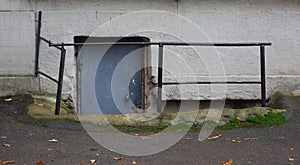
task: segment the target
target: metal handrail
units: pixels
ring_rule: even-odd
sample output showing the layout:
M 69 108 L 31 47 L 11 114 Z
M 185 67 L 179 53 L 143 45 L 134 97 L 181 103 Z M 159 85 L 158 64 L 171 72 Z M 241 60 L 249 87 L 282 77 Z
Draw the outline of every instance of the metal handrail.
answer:
M 59 115 L 60 111 L 60 105 L 62 89 L 65 60 L 66 51 L 65 47 L 70 46 L 95 45 L 146 45 L 155 45 L 159 46 L 158 55 L 158 80 L 157 87 L 158 85 L 157 112 L 161 112 L 162 94 L 162 86 L 165 85 L 195 84 L 261 84 L 261 96 L 262 106 L 265 107 L 266 105 L 266 94 L 265 61 L 265 46 L 271 46 L 272 44 L 268 42 L 227 42 L 229 43 L 221 42 L 102 42 L 80 43 L 52 43 L 51 41 L 41 37 L 41 25 L 42 13 L 43 12 L 39 11 L 38 16 L 38 26 L 36 41 L 36 60 L 35 71 L 36 75 L 40 74 L 50 79 L 58 84 L 57 90 L 55 111 L 55 115 Z M 205 46 L 228 47 L 260 47 L 260 64 L 261 72 L 260 70 L 261 77 L 261 81 L 215 81 L 217 82 L 209 81 L 183 82 L 162 82 L 163 72 L 163 46 Z M 40 40 L 48 43 L 49 47 L 55 47 L 61 51 L 61 56 L 59 70 L 59 75 L 58 80 L 55 79 L 43 72 L 39 71 L 39 56 Z

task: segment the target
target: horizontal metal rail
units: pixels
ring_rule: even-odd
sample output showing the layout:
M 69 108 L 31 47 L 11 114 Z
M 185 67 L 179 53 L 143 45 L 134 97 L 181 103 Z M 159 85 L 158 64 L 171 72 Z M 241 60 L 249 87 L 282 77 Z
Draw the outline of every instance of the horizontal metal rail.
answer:
M 49 47 L 54 47 L 60 50 L 62 50 L 61 46 L 49 46 L 53 44 L 51 41 L 46 39 L 42 37 L 40 37 L 41 40 L 47 43 L 48 43 Z
M 240 42 L 232 43 L 212 42 L 168 42 L 95 42 L 91 43 L 88 42 L 84 43 L 64 43 L 64 46 L 73 46 L 92 45 L 156 45 L 175 46 L 208 46 L 227 47 L 236 47 L 255 46 L 261 46 L 261 45 L 265 46 L 269 46 L 273 45 L 271 43 L 263 42 Z M 57 44 L 51 43 L 48 45 L 51 47 L 63 46 L 62 45 L 61 43 L 55 43 Z
M 188 84 L 186 85 L 191 84 L 261 84 L 261 81 L 202 81 L 200 82 L 163 82 L 162 85 L 173 85 Z

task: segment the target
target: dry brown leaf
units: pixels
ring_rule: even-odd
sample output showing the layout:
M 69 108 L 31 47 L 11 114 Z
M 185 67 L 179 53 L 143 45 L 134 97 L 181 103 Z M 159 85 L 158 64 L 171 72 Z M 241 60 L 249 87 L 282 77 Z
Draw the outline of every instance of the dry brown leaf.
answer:
M 13 160 L 6 160 L 8 161 L 3 161 L 2 164 L 13 164 L 17 161 Z
M 232 159 L 227 162 L 223 161 L 222 164 L 223 165 L 232 165 L 233 164 L 233 160 Z
M 10 147 L 12 145 L 5 143 L 7 144 L 3 144 L 4 147 Z
M 188 138 L 185 139 L 187 140 L 192 140 L 192 137 L 188 137 Z
M 6 102 L 10 102 L 14 99 L 10 98 L 8 98 L 3 100 Z
M 292 147 L 288 150 L 293 151 L 296 149 Z
M 231 138 L 225 138 L 225 141 L 231 141 Z
M 135 165 L 137 164 L 136 161 L 132 161 L 132 164 Z
M 113 160 L 122 160 L 124 158 L 120 157 L 114 157 Z
M 251 138 L 247 137 L 249 138 L 243 138 L 244 141 L 251 141 L 259 139 L 257 138 Z
M 143 136 L 139 137 L 141 140 L 151 140 L 151 138 L 152 137 Z
M 139 136 L 139 134 L 134 134 L 134 136 Z
M 91 161 L 90 159 L 90 164 L 96 164 L 97 160 L 93 159 Z
M 42 107 L 44 106 L 44 105 L 40 103 L 36 104 Z
M 241 143 L 241 141 L 239 140 L 232 139 L 234 140 L 230 140 L 234 143 Z
M 215 140 L 220 138 L 221 137 L 223 136 L 221 134 L 217 134 L 219 135 L 212 136 L 207 139 L 210 140 Z
M 7 137 L 5 136 L 1 136 L 0 138 L 3 139 L 7 139 Z
M 294 161 L 295 159 L 296 158 L 290 157 L 289 156 L 289 161 Z
M 43 161 L 39 161 L 38 160 L 37 165 L 44 165 Z
M 51 139 L 47 141 L 51 142 L 58 142 L 58 140 L 56 139 Z

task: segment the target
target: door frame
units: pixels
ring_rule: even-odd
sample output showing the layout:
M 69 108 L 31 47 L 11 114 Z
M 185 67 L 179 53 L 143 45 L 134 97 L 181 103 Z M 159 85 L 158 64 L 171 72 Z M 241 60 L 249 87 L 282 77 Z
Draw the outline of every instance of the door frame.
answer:
M 142 108 L 145 109 L 149 106 L 148 101 L 148 96 L 150 89 L 148 89 L 152 86 L 148 84 L 151 82 L 151 75 L 152 75 L 150 66 L 151 60 L 151 52 L 150 46 L 146 45 L 143 49 L 142 59 L 141 64 L 142 68 L 141 75 L 142 79 L 141 90 L 142 91 L 141 98 L 142 104 L 143 102 Z M 74 43 L 85 43 L 106 42 L 116 42 L 114 41 L 121 42 L 150 42 L 150 38 L 141 36 L 123 37 L 105 37 L 83 36 L 74 36 Z M 82 107 L 81 98 L 81 83 L 80 66 L 78 58 L 79 52 L 81 47 L 82 46 L 78 45 L 74 47 L 74 53 L 76 60 L 76 109 L 77 113 L 81 114 L 81 105 Z

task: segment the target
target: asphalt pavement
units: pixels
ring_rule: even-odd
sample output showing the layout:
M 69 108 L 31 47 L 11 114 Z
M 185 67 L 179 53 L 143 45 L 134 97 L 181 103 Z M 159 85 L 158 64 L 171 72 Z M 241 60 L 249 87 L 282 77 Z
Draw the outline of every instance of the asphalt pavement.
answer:
M 168 164 L 175 165 L 221 165 L 226 162 L 229 163 L 232 159 L 232 164 L 236 165 L 240 164 L 273 165 L 300 164 L 300 126 L 299 115 L 300 104 L 299 99 L 295 99 L 291 98 L 285 101 L 284 108 L 288 108 L 287 116 L 291 121 L 282 125 L 271 127 L 245 129 L 225 130 L 216 131 L 212 134 L 218 137 L 212 140 L 198 141 L 198 132 L 190 132 L 177 143 L 170 148 L 162 152 L 153 155 L 137 157 L 119 154 L 111 150 L 106 149 L 92 139 L 79 123 L 64 121 L 52 121 L 46 124 L 41 121 L 35 121 L 26 116 L 26 108 L 32 101 L 31 96 L 14 96 L 11 101 L 5 101 L 5 98 L 1 98 L 0 103 L 1 126 L 0 129 L 0 164 L 10 163 L 20 165 L 46 164 L 61 165 L 87 165 L 93 163 L 103 165 L 130 165 L 134 164 L 141 165 L 164 165 Z

